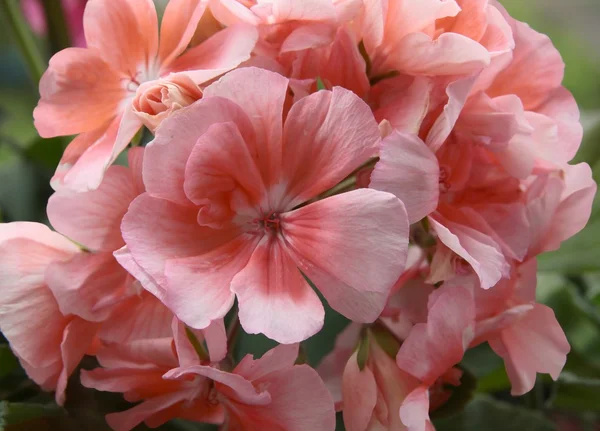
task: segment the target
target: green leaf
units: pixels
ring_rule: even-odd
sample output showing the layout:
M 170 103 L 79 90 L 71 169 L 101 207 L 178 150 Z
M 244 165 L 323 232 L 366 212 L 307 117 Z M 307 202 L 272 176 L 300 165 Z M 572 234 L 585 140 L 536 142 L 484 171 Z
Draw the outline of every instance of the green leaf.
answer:
M 12 351 L 8 345 L 0 345 L 0 378 L 2 378 L 9 374 L 14 370 L 18 368 L 19 364 L 17 360 Z
M 437 431 L 482 431 L 480 430 L 491 431 L 521 430 L 534 431 L 551 431 L 555 430 L 554 425 L 541 414 L 537 412 L 496 400 L 484 395 L 478 395 L 473 402 L 470 403 L 463 412 L 454 416 L 433 421 Z
M 365 368 L 369 356 L 369 352 L 370 336 L 368 331 L 364 331 L 360 338 L 358 348 L 357 358 L 358 366 L 361 371 Z
M 433 420 L 440 418 L 446 418 L 463 411 L 464 409 L 473 398 L 477 385 L 477 378 L 467 370 L 463 369 L 463 373 L 460 380 L 460 386 L 456 387 L 450 386 L 447 389 L 452 391 L 452 394 L 446 403 L 438 409 L 433 412 L 431 416 Z
M 324 90 L 327 88 L 320 77 L 317 77 L 316 80 L 317 91 Z
M 588 412 L 593 411 L 600 412 L 600 404 L 598 401 L 600 398 L 600 379 L 585 378 L 569 372 L 563 372 L 555 386 L 552 402 L 552 406 L 563 409 L 580 412 Z
M 55 404 L 38 404 L 16 403 L 11 403 L 4 401 L 0 403 L 0 418 L 1 416 L 0 428 L 8 429 L 11 425 L 17 425 L 29 422 L 38 419 L 65 415 L 66 411 L 61 407 Z

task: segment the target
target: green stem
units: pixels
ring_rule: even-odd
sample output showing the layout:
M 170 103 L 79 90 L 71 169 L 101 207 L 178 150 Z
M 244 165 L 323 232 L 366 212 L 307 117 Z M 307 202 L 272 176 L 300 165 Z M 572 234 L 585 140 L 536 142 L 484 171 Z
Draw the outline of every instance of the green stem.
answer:
M 56 53 L 71 46 L 69 33 L 61 1 L 43 1 L 43 3 L 46 20 L 48 27 L 48 36 L 52 53 Z
M 38 48 L 34 37 L 24 19 L 19 6 L 18 0 L 0 0 L 0 8 L 6 17 L 8 22 L 9 27 L 15 38 L 17 44 L 27 64 L 31 77 L 36 85 L 41 78 L 45 69 L 45 63 Z

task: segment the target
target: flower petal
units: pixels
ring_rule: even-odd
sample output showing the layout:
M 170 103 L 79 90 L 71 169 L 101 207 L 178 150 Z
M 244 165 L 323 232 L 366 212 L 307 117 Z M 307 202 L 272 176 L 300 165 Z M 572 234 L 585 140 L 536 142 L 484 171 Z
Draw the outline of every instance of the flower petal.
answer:
M 373 322 L 382 311 L 392 287 L 403 271 L 407 256 L 409 227 L 406 212 L 401 201 L 391 194 L 368 189 L 361 189 L 328 198 L 282 215 L 283 234 L 288 249 L 297 266 L 319 289 L 333 308 L 353 321 L 364 322 Z

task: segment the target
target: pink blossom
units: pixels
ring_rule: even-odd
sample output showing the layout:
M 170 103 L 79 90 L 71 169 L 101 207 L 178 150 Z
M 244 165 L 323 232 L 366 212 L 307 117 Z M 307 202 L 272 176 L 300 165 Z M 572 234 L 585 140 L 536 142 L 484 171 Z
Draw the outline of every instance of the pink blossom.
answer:
M 522 395 L 532 389 L 535 383 L 537 373 L 548 373 L 555 381 L 565 364 L 567 355 L 570 350 L 569 344 L 551 308 L 536 302 L 535 297 L 537 265 L 535 260 L 530 260 L 516 268 L 510 280 L 504 280 L 489 291 L 475 290 L 475 297 L 477 314 L 476 335 L 473 346 L 486 340 L 495 352 L 504 359 L 506 370 L 512 384 L 512 395 Z
M 56 400 L 59 405 L 64 403 L 67 380 L 91 345 L 98 327 L 95 323 L 87 321 L 76 315 L 63 313 L 55 295 L 48 285 L 48 273 L 51 266 L 67 262 L 80 255 L 78 247 L 57 233 L 50 231 L 46 226 L 36 223 L 18 222 L 0 225 L 0 278 L 2 279 L 3 297 L 0 309 L 0 329 L 29 376 L 33 380 L 45 390 L 56 390 Z
M 486 0 L 429 0 L 424 2 L 395 0 L 363 0 L 364 8 L 360 19 L 362 39 L 372 66 L 370 76 L 380 77 L 392 72 L 417 76 L 468 75 L 489 65 L 491 58 L 512 48 L 512 40 L 510 28 L 497 8 Z
M 261 429 L 302 430 L 306 429 L 331 430 L 335 425 L 333 403 L 327 390 L 315 371 L 306 365 L 294 365 L 298 354 L 298 345 L 278 346 L 255 361 L 249 354 L 230 372 L 222 371 L 218 363 L 226 354 L 225 337 L 222 322 L 216 322 L 204 331 L 192 331 L 199 342 L 206 338 L 211 358 L 201 359 L 190 343 L 181 323 L 174 320 L 174 336 L 164 338 L 141 340 L 131 343 L 108 346 L 98 352 L 98 358 L 103 368 L 82 372 L 82 382 L 86 386 L 106 391 L 123 392 L 128 401 L 141 403 L 126 411 L 107 415 L 108 424 L 117 431 L 128 431 L 143 421 L 152 428 L 177 417 L 194 421 L 222 424 L 233 430 L 257 430 Z M 222 353 L 215 356 L 215 350 Z
M 121 2 L 102 0 L 92 0 L 87 3 L 84 18 L 84 26 L 88 48 L 68 48 L 58 53 L 51 59 L 49 68 L 40 81 L 41 100 L 34 112 L 35 126 L 42 137 L 79 134 L 66 150 L 52 182 L 54 189 L 65 187 L 77 191 L 91 190 L 99 186 L 105 171 L 125 148 L 143 124 L 144 117 L 140 118 L 134 111 L 131 103 L 141 85 L 145 82 L 183 73 L 196 84 L 202 84 L 235 67 L 248 58 L 256 40 L 255 30 L 249 26 L 234 26 L 219 32 L 206 41 L 181 55 L 186 48 L 206 7 L 205 2 L 198 0 L 170 0 L 163 18 L 159 40 L 156 12 L 151 0 L 128 0 Z
M 252 68 L 244 68 L 229 74 L 205 90 L 203 99 L 166 120 L 157 131 L 156 139 L 148 145 L 144 165 L 144 181 L 148 192 L 135 199 L 123 221 L 122 229 L 136 274 L 144 274 L 146 285 L 185 323 L 194 328 L 204 328 L 213 320 L 224 316 L 238 297 L 241 325 L 250 333 L 262 333 L 282 343 L 301 341 L 319 331 L 323 324 L 324 311 L 319 299 L 302 275 L 313 281 L 334 309 L 356 321 L 371 322 L 380 314 L 392 286 L 402 271 L 406 257 L 408 226 L 403 203 L 391 194 L 364 189 L 342 194 L 301 206 L 337 184 L 376 153 L 380 141 L 378 128 L 367 105 L 349 91 L 339 88 L 310 95 L 284 111 L 288 80 L 274 73 Z
M 86 4 L 88 0 L 61 0 L 70 37 L 72 42 L 72 46 L 79 47 L 85 47 L 86 43 L 83 26 L 83 17 Z M 42 0 L 21 0 L 21 4 L 25 17 L 35 32 L 41 35 L 47 34 L 47 25 Z

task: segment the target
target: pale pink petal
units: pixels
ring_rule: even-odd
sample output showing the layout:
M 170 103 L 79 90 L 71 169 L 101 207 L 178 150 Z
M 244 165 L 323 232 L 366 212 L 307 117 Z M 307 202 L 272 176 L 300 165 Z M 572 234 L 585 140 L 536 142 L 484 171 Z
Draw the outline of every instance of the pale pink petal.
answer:
M 482 288 L 487 289 L 493 286 L 502 278 L 508 275 L 510 269 L 500 247 L 491 236 L 477 229 L 486 226 L 483 220 L 479 220 L 473 212 L 468 213 L 468 220 L 462 219 L 458 212 L 447 212 L 443 215 L 437 211 L 429 219 L 432 227 L 441 242 L 471 265 L 480 280 Z M 447 219 L 446 215 L 452 214 L 456 220 Z
M 185 258 L 167 260 L 165 264 L 165 274 L 167 285 L 165 302 L 178 318 L 193 328 L 202 329 L 208 327 L 213 320 L 223 318 L 233 305 L 234 299 L 234 289 L 230 285 L 236 274 L 246 266 L 259 238 L 249 234 L 244 234 L 202 255 Z
M 232 211 L 238 213 L 248 208 L 254 208 L 259 206 L 266 192 L 261 175 L 257 167 L 258 157 L 246 143 L 234 123 L 228 122 L 213 125 L 199 138 L 197 143 L 190 155 L 186 165 L 184 189 L 188 199 L 200 207 L 199 220 L 200 224 L 211 226 L 214 222 L 218 226 L 233 216 Z M 217 196 L 225 196 L 221 204 L 216 200 Z
M 209 326 L 203 330 L 205 340 L 209 353 L 211 362 L 219 362 L 227 357 L 227 335 L 223 319 L 219 319 L 211 322 Z
M 57 300 L 62 315 L 75 315 L 90 321 L 101 322 L 109 317 L 113 307 L 103 307 L 102 302 L 107 298 L 112 298 L 116 301 L 124 298 L 128 286 L 131 282 L 129 275 L 119 264 L 109 252 L 102 253 L 79 253 L 69 260 L 50 263 L 45 274 L 46 282 Z
M 246 355 L 239 363 L 236 367 L 233 372 L 242 376 L 250 381 L 254 381 L 260 379 L 273 372 L 282 371 L 293 366 L 298 358 L 299 344 L 281 344 L 267 352 L 260 358 L 255 360 L 251 355 Z
M 490 61 L 490 56 L 487 50 L 478 43 L 460 34 L 444 33 L 434 40 L 428 35 L 424 33 L 412 33 L 403 38 L 394 49 L 394 53 L 387 62 L 389 67 L 411 75 L 440 76 L 462 75 L 474 73 L 489 65 Z
M 138 264 L 133 257 L 127 246 L 125 246 L 114 252 L 113 255 L 117 262 L 142 285 L 143 288 L 162 301 L 165 299 L 165 289 L 158 284 L 155 279 Z
M 322 21 L 335 20 L 337 14 L 332 2 L 329 0 L 307 0 L 300 2 L 293 0 L 257 0 L 259 6 L 262 4 L 271 4 L 271 16 L 274 23 L 279 23 L 289 21 Z
M 353 321 L 372 322 L 377 318 L 383 309 L 391 288 L 403 271 L 407 255 L 408 237 L 408 222 L 404 205 L 391 194 L 367 189 L 361 189 L 325 199 L 282 215 L 283 233 L 287 247 L 298 267 L 319 289 L 333 308 Z
M 44 274 L 47 266 L 54 261 L 67 260 L 76 252 L 76 247 L 60 236 L 41 224 L 29 223 L 0 224 L 0 275 L 3 287 L 3 299 L 0 308 L 0 329 L 17 355 L 34 368 L 47 366 L 61 359 L 60 346 L 64 329 L 69 320 L 60 313 L 57 303 L 49 288 L 45 285 Z
M 127 210 L 131 201 L 137 196 L 138 192 L 134 179 L 130 170 L 120 166 L 112 166 L 107 171 L 103 181 L 98 189 L 85 193 L 78 193 L 67 190 L 61 191 L 52 195 L 48 202 L 47 212 L 50 222 L 57 231 L 91 250 L 101 250 L 112 251 L 120 248 L 123 244 L 120 228 L 121 221 Z
M 137 78 L 138 73 L 154 68 L 158 40 L 156 12 L 152 0 L 129 0 L 117 3 L 110 0 L 90 0 L 86 6 L 84 16 L 84 28 L 87 44 L 91 51 L 97 51 L 103 59 L 126 77 L 132 79 Z
M 377 402 L 377 386 L 374 375 L 369 367 L 360 370 L 357 357 L 357 351 L 349 358 L 344 370 L 342 380 L 342 389 L 344 406 L 343 413 L 344 423 L 348 431 L 363 431 L 367 430 Z
M 118 115 L 120 102 L 126 95 L 126 91 L 121 82 L 121 76 L 114 70 L 93 51 L 81 48 L 67 48 L 53 56 L 47 69 L 40 82 L 40 101 L 34 112 L 34 122 L 39 134 L 43 137 L 51 137 L 59 135 L 69 135 L 84 132 L 91 132 L 103 126 L 111 121 Z
M 260 406 L 243 406 L 238 403 L 236 406 L 242 423 L 252 426 L 257 430 L 270 430 L 303 431 L 307 430 L 324 431 L 329 431 L 335 428 L 335 412 L 333 402 L 327 389 L 315 371 L 307 365 L 299 365 L 273 372 L 260 379 L 252 382 L 259 387 L 266 387 L 271 399 L 271 403 Z
M 547 36 L 536 32 L 526 24 L 510 18 L 511 24 L 516 45 L 513 51 L 512 61 L 509 66 L 496 76 L 492 86 L 486 90 L 491 97 L 506 94 L 514 94 L 520 97 L 526 110 L 533 111 L 544 103 L 547 99 L 551 90 L 560 87 L 564 74 L 564 64 L 560 55 Z
M 507 373 L 511 381 L 513 396 L 522 395 L 532 389 L 535 383 L 536 372 L 547 373 L 556 381 L 565 363 L 567 354 L 570 350 L 569 344 L 552 310 L 544 305 L 536 304 L 534 308 L 524 317 L 510 327 L 502 331 L 499 337 L 488 341 L 495 352 L 504 359 Z
M 187 393 L 175 393 L 169 393 L 149 399 L 130 409 L 125 411 L 106 415 L 106 420 L 109 426 L 115 431 L 129 431 L 131 430 L 158 412 L 166 409 L 186 399 Z
M 368 53 L 372 53 L 384 41 L 386 15 L 388 3 L 381 0 L 363 0 L 363 7 L 364 9 L 360 20 L 362 37 L 363 42 Z
M 198 84 L 204 83 L 235 68 L 245 61 L 249 59 L 258 38 L 258 34 L 255 28 L 249 25 L 239 24 L 219 31 L 201 44 L 190 49 L 180 57 L 174 60 L 164 72 L 177 72 L 184 73 Z
M 193 375 L 198 375 L 206 377 L 216 382 L 218 391 L 223 393 L 227 397 L 237 402 L 254 406 L 259 406 L 269 404 L 272 400 L 268 391 L 258 391 L 251 382 L 239 375 L 226 372 L 209 366 L 197 365 L 184 368 L 178 368 L 171 370 L 164 375 L 164 379 L 178 379 L 184 376 Z
M 281 144 L 283 123 L 283 107 L 288 89 L 288 79 L 278 74 L 253 67 L 238 69 L 228 74 L 215 83 L 206 88 L 204 95 L 208 98 L 216 96 L 226 98 L 234 102 L 243 109 L 252 123 L 256 136 L 256 143 L 250 148 L 255 157 L 266 186 L 275 185 L 280 180 L 282 149 Z M 253 82 L 252 86 L 248 88 L 248 82 Z M 249 146 L 252 141 L 245 139 Z
M 460 287 L 446 287 L 439 291 L 433 303 L 430 302 L 427 323 L 420 323 L 414 326 L 408 337 L 401 346 L 396 359 L 398 366 L 404 371 L 417 378 L 427 385 L 432 384 L 449 369 L 460 361 L 473 336 L 473 330 L 475 314 L 474 301 L 472 296 L 468 289 Z
M 434 430 L 429 418 L 429 388 L 426 386 L 420 386 L 410 393 L 403 402 L 399 412 L 402 423 L 406 426 L 408 431 L 425 431 Z
M 374 114 L 378 122 L 388 120 L 393 128 L 401 132 L 417 134 L 425 117 L 428 112 L 432 87 L 432 81 L 424 77 L 411 77 L 404 75 L 388 79 L 384 79 L 372 87 L 368 97 L 377 100 L 377 109 L 374 110 Z
M 545 235 L 545 240 L 544 251 L 559 249 L 561 242 L 573 236 L 582 230 L 587 223 L 590 217 L 595 196 L 597 190 L 597 186 L 592 176 L 592 172 L 589 166 L 585 163 L 581 163 L 576 165 L 567 165 L 563 168 L 565 175 L 564 179 L 565 183 L 565 188 L 562 194 L 561 201 L 556 209 L 556 213 L 553 215 L 551 227 Z
M 454 128 L 471 90 L 476 79 L 476 76 L 470 76 L 470 77 L 459 79 L 451 82 L 447 87 L 445 91 L 448 97 L 448 101 L 444 107 L 442 112 L 435 121 L 428 133 L 425 141 L 431 150 L 435 153 L 442 146 Z
M 161 24 L 160 33 L 159 60 L 163 68 L 168 65 L 187 48 L 206 9 L 206 1 L 200 0 L 172 0 L 167 4 Z
M 58 380 L 55 397 L 57 404 L 63 405 L 65 400 L 65 393 L 68 379 L 75 370 L 81 360 L 92 343 L 99 326 L 97 324 L 80 319 L 73 318 L 65 328 L 61 345 L 62 360 L 63 368 Z
M 142 291 L 139 296 L 130 298 L 118 306 L 114 311 L 110 319 L 104 322 L 98 335 L 100 339 L 108 343 L 122 344 L 134 340 L 167 338 L 172 335 L 171 325 L 173 318 L 173 313 L 158 299 L 150 293 Z
M 56 174 L 53 186 L 56 190 L 63 187 L 73 191 L 82 192 L 96 189 L 100 186 L 105 172 L 118 156 L 126 147 L 142 125 L 141 121 L 134 115 L 131 109 L 127 109 L 122 116 L 116 118 L 104 132 L 98 136 L 97 140 L 81 153 L 79 157 L 71 162 L 62 163 L 59 165 L 60 175 Z
M 144 153 L 145 155 L 145 147 L 134 147 L 129 150 L 127 154 L 128 158 L 128 163 L 129 169 L 133 178 L 138 194 L 144 193 L 145 189 L 142 176 Z
M 147 192 L 136 198 L 132 203 L 128 212 L 125 216 L 121 227 L 124 239 L 135 263 L 158 285 L 165 290 L 167 286 L 167 280 L 164 274 L 166 260 L 199 256 L 212 250 L 226 243 L 237 236 L 237 232 L 230 230 L 217 230 L 197 225 L 197 208 L 179 205 L 166 200 L 153 198 Z
M 98 351 L 96 357 L 102 366 L 111 369 L 116 368 L 145 369 L 169 369 L 177 366 L 177 359 L 173 349 L 172 336 L 165 338 L 159 338 L 132 340 L 123 344 L 110 344 Z
M 380 160 L 376 165 L 371 176 L 370 188 L 391 193 L 398 197 L 405 206 L 410 224 L 417 222 L 435 210 L 438 204 L 439 192 L 439 168 L 437 158 L 418 136 L 406 134 L 395 131 L 383 140 L 380 152 Z
M 296 51 L 300 51 L 322 47 L 326 46 L 332 42 L 335 36 L 335 27 L 334 27 L 327 23 L 318 22 L 301 26 L 292 31 L 286 38 L 282 44 L 280 49 L 280 53 L 287 53 Z
M 319 298 L 304 279 L 287 252 L 285 245 L 279 239 L 266 234 L 256 247 L 246 267 L 238 273 L 231 282 L 231 291 L 235 293 L 239 302 L 239 314 L 240 322 L 245 331 L 251 334 L 262 333 L 268 337 L 284 344 L 296 343 L 304 340 L 318 332 L 322 327 L 324 319 L 324 310 Z
M 184 205 L 190 204 L 183 187 L 185 167 L 191 152 L 199 137 L 207 131 L 213 124 L 231 121 L 235 123 L 247 143 L 254 140 L 254 133 L 249 119 L 240 107 L 228 100 L 221 98 L 212 97 L 203 99 L 186 108 L 178 110 L 163 122 L 156 132 L 155 139 L 145 148 L 143 176 L 147 191 L 153 196 Z M 173 142 L 173 136 L 177 136 L 177 143 Z M 173 151 L 173 145 L 177 145 L 177 151 Z
M 312 198 L 334 186 L 372 157 L 374 157 L 380 142 L 379 130 L 369 106 L 351 92 L 340 87 L 336 87 L 331 91 L 321 91 L 304 98 L 292 106 L 285 123 L 283 150 L 283 182 L 287 187 L 286 200 L 282 203 L 288 210 Z
M 219 22 L 228 27 L 240 22 L 244 22 L 256 26 L 260 25 L 261 19 L 242 3 L 236 0 L 209 0 L 210 11 Z

